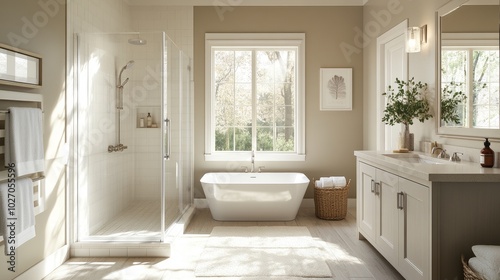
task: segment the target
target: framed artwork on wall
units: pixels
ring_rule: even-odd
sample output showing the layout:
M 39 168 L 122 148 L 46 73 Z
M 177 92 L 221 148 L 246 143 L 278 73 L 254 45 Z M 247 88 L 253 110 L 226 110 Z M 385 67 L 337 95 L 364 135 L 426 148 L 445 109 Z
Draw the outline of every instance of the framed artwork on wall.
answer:
M 352 68 L 320 68 L 320 111 L 341 111 L 352 110 Z

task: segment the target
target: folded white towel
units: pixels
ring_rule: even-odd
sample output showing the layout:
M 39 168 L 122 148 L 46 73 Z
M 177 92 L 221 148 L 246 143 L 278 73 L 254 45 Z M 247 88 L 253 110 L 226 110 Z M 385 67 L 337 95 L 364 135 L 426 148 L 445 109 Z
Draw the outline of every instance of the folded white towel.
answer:
M 471 247 L 474 253 L 476 257 L 477 257 L 488 266 L 492 268 L 500 268 L 500 246 L 494 245 L 475 245 Z
M 14 182 L 9 183 L 5 182 L 0 184 L 0 233 L 4 238 L 4 240 L 8 240 L 5 244 L 5 254 L 8 254 L 11 246 L 17 248 L 35 236 L 35 220 L 33 198 L 33 185 L 32 180 L 28 178 L 18 179 Z M 15 229 L 14 234 L 10 234 L 13 229 Z M 8 242 L 11 240 L 15 240 L 15 243 Z M 14 239 L 13 239 L 9 239 L 12 235 Z
M 15 165 L 16 177 L 44 171 L 44 152 L 42 126 L 42 113 L 40 109 L 36 108 L 30 108 L 10 107 L 5 119 L 5 164 L 14 163 Z
M 492 267 L 488 266 L 483 260 L 478 257 L 474 257 L 470 259 L 469 259 L 468 263 L 471 269 L 480 276 L 487 280 L 500 280 L 500 266 Z
M 342 188 L 346 186 L 347 182 L 346 183 L 346 178 L 342 176 L 332 176 L 328 177 L 320 177 L 320 179 L 315 181 L 315 186 L 319 188 Z
M 343 176 L 332 176 L 330 177 L 333 183 L 334 187 L 341 188 L 346 186 L 347 182 L 345 177 Z
M 320 179 L 321 187 L 325 188 L 329 187 L 333 187 L 334 186 L 333 181 L 330 177 L 321 177 Z

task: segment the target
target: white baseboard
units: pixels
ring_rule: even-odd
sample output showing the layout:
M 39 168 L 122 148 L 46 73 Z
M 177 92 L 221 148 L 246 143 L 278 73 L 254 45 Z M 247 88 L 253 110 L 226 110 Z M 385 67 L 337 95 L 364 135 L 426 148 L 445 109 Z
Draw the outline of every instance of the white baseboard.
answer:
M 19 280 L 24 280 L 41 279 L 45 277 L 61 265 L 67 260 L 69 259 L 69 245 L 65 245 L 53 253 L 45 258 L 41 261 L 14 279 Z

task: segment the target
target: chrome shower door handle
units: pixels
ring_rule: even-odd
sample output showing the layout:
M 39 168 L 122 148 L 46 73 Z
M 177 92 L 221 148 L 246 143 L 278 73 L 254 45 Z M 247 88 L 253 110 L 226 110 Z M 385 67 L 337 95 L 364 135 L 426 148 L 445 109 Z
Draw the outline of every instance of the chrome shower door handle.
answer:
M 170 158 L 171 152 L 171 127 L 170 118 L 169 120 L 168 118 L 164 120 L 165 122 L 167 136 L 164 143 L 165 143 L 165 153 L 164 158 L 168 160 Z

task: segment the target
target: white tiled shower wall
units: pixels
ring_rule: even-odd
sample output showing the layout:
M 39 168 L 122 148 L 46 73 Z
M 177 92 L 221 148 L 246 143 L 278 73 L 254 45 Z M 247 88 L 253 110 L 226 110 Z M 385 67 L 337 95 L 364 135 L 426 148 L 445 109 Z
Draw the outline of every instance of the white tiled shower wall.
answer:
M 136 49 L 145 46 L 133 46 L 119 40 L 103 36 L 94 36 L 90 41 L 97 51 L 80 58 L 92 63 L 86 63 L 88 75 L 94 75 L 94 79 L 87 79 L 88 95 L 79 95 L 79 142 L 87 145 L 80 145 L 79 158 L 79 202 L 87 206 L 79 209 L 81 215 L 86 218 L 89 229 L 82 229 L 90 233 L 118 213 L 132 201 L 138 199 L 157 198 L 160 186 L 161 166 L 159 158 L 161 141 L 159 129 L 137 130 L 136 125 L 137 117 L 136 112 L 138 106 L 160 106 L 160 96 L 150 92 L 144 100 L 136 100 L 122 110 L 121 142 L 129 147 L 123 152 L 107 153 L 107 146 L 116 144 L 115 109 L 115 89 L 117 74 L 130 58 L 136 61 L 134 68 L 124 71 L 123 81 L 127 76 L 131 79 L 123 92 L 126 96 L 145 76 L 137 70 L 154 62 L 150 56 L 158 50 L 150 49 L 145 53 Z M 193 52 L 193 7 L 157 6 L 130 6 L 123 0 L 72 0 L 71 10 L 72 26 L 71 33 L 110 33 L 140 31 L 166 31 L 167 35 L 186 53 L 191 57 Z M 158 138 L 158 146 L 153 142 Z M 153 43 L 148 48 L 154 48 Z

